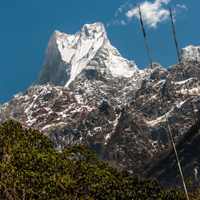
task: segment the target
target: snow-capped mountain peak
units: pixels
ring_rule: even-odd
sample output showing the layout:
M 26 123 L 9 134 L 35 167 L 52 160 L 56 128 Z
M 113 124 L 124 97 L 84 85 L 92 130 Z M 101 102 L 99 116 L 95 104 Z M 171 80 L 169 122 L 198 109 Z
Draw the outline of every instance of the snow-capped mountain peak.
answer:
M 115 77 L 130 77 L 134 74 L 139 72 L 138 68 L 133 61 L 129 61 L 123 58 L 116 48 L 111 45 L 107 37 L 107 34 L 104 27 L 103 23 L 96 23 L 92 24 L 87 24 L 82 27 L 77 33 L 73 35 L 69 35 L 55 30 L 48 44 L 46 52 L 46 58 L 44 62 L 38 78 L 35 83 L 38 84 L 46 84 L 47 82 L 51 82 L 55 84 L 55 85 L 68 86 L 76 77 L 79 74 L 84 70 L 95 70 L 102 74 Z
M 196 46 L 190 45 L 184 48 L 182 48 L 181 56 L 181 60 L 184 61 L 191 60 L 195 60 L 200 61 L 200 46 Z
M 22 123 L 23 127 L 36 129 L 41 131 L 52 140 L 56 149 L 61 152 L 61 145 L 89 144 L 91 148 L 99 154 L 99 158 L 108 162 L 114 165 L 118 162 L 119 169 L 126 169 L 133 172 L 133 175 L 140 176 L 144 175 L 144 170 L 157 171 L 152 169 L 150 163 L 158 163 L 158 159 L 161 155 L 173 155 L 169 151 L 171 142 L 168 136 L 168 131 L 165 118 L 167 117 L 176 142 L 178 141 L 184 144 L 186 140 L 178 140 L 182 137 L 188 140 L 187 130 L 193 123 L 193 115 L 189 104 L 187 103 L 189 94 L 194 106 L 194 111 L 197 119 L 200 119 L 200 62 L 196 61 L 184 62 L 171 66 L 166 69 L 157 63 L 153 63 L 153 68 L 150 64 L 145 70 L 139 70 L 133 61 L 129 61 L 121 56 L 118 50 L 110 44 L 103 24 L 100 23 L 90 24 L 85 24 L 76 34 L 72 35 L 67 34 L 57 31 L 54 32 L 48 44 L 46 51 L 46 57 L 40 73 L 35 85 L 31 85 L 26 92 L 15 94 L 10 102 L 0 106 L 0 124 L 10 119 Z M 199 47 L 189 46 L 183 50 L 182 57 L 189 60 L 198 58 Z M 187 165 L 191 167 L 185 171 L 192 171 L 185 176 L 189 178 L 193 172 L 192 168 L 194 159 L 187 152 L 184 154 L 192 158 Z M 165 117 L 160 100 L 159 91 L 161 92 L 166 111 Z M 187 79 L 183 81 L 180 72 L 184 69 Z M 192 131 L 194 136 L 190 141 L 192 146 L 195 139 L 195 131 Z M 200 160 L 199 154 L 195 159 Z
M 83 36 L 85 33 L 85 37 L 94 38 L 102 37 L 106 37 L 107 39 L 107 34 L 105 28 L 103 24 L 99 22 L 92 24 L 86 24 L 81 28 L 80 32 Z

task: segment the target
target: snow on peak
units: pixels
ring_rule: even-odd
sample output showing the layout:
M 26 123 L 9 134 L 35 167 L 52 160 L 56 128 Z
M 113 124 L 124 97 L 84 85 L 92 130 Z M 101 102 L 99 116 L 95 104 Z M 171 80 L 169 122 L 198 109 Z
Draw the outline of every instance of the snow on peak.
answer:
M 56 85 L 67 86 L 75 79 L 77 75 L 81 73 L 85 69 L 97 69 L 103 74 L 107 74 L 111 75 L 115 77 L 119 76 L 126 77 L 130 77 L 138 71 L 139 71 L 137 67 L 133 61 L 129 61 L 123 58 L 120 54 L 116 48 L 111 45 L 107 37 L 107 33 L 103 24 L 98 22 L 98 23 L 84 25 L 76 34 L 72 35 L 66 34 L 55 30 L 48 44 L 46 51 L 46 57 L 39 75 L 35 83 L 38 84 L 46 84 L 47 82 L 51 82 Z
M 81 33 L 85 33 L 85 36 L 88 37 L 97 37 L 97 38 L 101 35 L 107 37 L 106 31 L 104 25 L 102 23 L 98 22 L 97 23 L 91 24 L 86 24 L 82 27 L 80 31 Z
M 184 61 L 191 60 L 195 60 L 200 61 L 200 46 L 194 47 L 196 46 L 190 45 L 184 48 L 182 48 L 181 56 L 181 60 Z

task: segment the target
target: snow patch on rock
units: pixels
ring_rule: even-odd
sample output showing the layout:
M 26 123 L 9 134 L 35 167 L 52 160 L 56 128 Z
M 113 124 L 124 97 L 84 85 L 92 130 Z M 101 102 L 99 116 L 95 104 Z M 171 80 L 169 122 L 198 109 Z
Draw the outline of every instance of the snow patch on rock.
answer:
M 196 47 L 192 45 L 188 46 L 184 48 L 182 48 L 181 57 L 181 61 L 195 60 L 200 61 L 200 46 L 196 46 Z

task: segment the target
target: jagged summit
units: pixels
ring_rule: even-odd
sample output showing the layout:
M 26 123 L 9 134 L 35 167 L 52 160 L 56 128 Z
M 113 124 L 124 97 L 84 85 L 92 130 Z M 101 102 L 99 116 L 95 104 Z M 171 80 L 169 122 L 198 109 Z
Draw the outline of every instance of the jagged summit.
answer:
M 80 31 L 82 35 L 80 36 L 84 36 L 92 39 L 92 38 L 96 37 L 94 38 L 98 38 L 100 36 L 107 38 L 107 34 L 105 28 L 103 24 L 99 22 L 92 24 L 86 24 L 82 27 Z
M 183 61 L 194 60 L 200 61 L 200 46 L 196 46 L 190 45 L 184 48 L 182 48 L 181 56 L 181 60 Z
M 48 44 L 46 51 L 46 57 L 39 75 L 35 83 L 38 84 L 46 84 L 47 82 L 51 82 L 56 85 L 64 86 L 68 86 L 76 77 L 79 74 L 84 70 L 90 70 L 96 71 L 102 75 L 106 76 L 121 77 L 130 77 L 134 74 L 140 73 L 134 61 L 129 61 L 123 58 L 116 48 L 111 45 L 109 41 L 103 24 L 98 22 L 98 23 L 84 25 L 76 34 L 72 35 L 65 34 L 55 30 Z
M 31 85 L 26 92 L 15 94 L 12 100 L 3 105 L 0 105 L 0 124 L 10 119 L 22 123 L 24 127 L 28 127 L 39 130 L 52 140 L 56 149 L 61 152 L 61 145 L 89 144 L 91 148 L 98 153 L 100 159 L 108 162 L 114 166 L 117 164 L 120 170 L 126 169 L 132 172 L 136 176 L 144 177 L 144 171 L 157 160 L 153 159 L 157 157 L 160 159 L 160 152 L 167 156 L 166 151 L 171 145 L 165 118 L 160 101 L 159 91 L 161 92 L 171 130 L 176 142 L 184 135 L 189 127 L 193 124 L 193 115 L 188 100 L 189 94 L 194 105 L 194 111 L 197 119 L 200 119 L 200 62 L 196 61 L 183 62 L 182 65 L 178 64 L 171 66 L 166 69 L 157 63 L 153 63 L 153 71 L 150 66 L 143 70 L 139 70 L 133 61 L 129 61 L 123 58 L 115 47 L 110 44 L 103 24 L 99 23 L 89 24 L 82 27 L 80 31 L 73 35 L 69 35 L 58 31 L 54 32 L 48 44 L 46 51 L 46 57 L 41 71 L 35 85 Z M 186 174 L 186 178 L 191 177 L 191 173 L 187 172 L 193 172 L 195 165 L 192 163 L 194 159 L 200 163 L 200 158 L 199 154 L 191 158 L 191 162 L 185 164 L 183 169 Z M 160 165 L 154 164 L 157 173 L 158 166 L 166 171 L 171 171 L 163 165 Z M 197 145 L 191 139 L 190 145 L 184 145 L 190 150 L 190 146 Z M 186 80 L 182 80 L 181 73 L 182 69 L 184 69 Z M 192 45 L 186 49 L 183 55 L 187 52 L 192 52 Z M 178 148 L 187 154 L 187 157 L 191 157 L 190 151 L 186 151 Z M 178 173 L 175 172 L 174 177 L 178 177 Z M 169 165 L 175 167 L 174 162 Z M 183 140 L 188 143 L 187 137 Z M 194 52 L 198 53 L 196 48 L 194 48 Z M 167 178 L 165 173 L 162 177 Z M 158 81 L 155 81 L 155 74 Z M 197 55 L 191 55 L 192 58 Z

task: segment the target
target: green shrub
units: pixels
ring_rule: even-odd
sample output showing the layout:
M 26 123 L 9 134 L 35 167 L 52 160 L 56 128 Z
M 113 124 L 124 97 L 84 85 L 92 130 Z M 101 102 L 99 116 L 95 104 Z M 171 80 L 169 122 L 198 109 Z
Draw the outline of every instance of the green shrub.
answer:
M 107 199 L 132 199 L 136 200 L 151 199 L 185 199 L 185 195 L 179 188 L 174 188 L 167 191 L 163 191 L 162 186 L 159 185 L 157 180 L 153 179 L 139 179 L 131 176 L 128 171 L 118 172 L 107 163 L 98 159 L 98 156 L 89 146 L 80 144 L 75 146 L 69 145 L 63 148 L 61 153 L 56 152 L 51 141 L 41 133 L 35 130 L 27 130 L 23 129 L 21 124 L 10 121 L 1 125 L 0 130 L 0 198 L 5 200 L 10 199 L 16 200 L 27 199 L 46 199 L 50 200 L 75 199 L 96 199 L 100 200 Z

